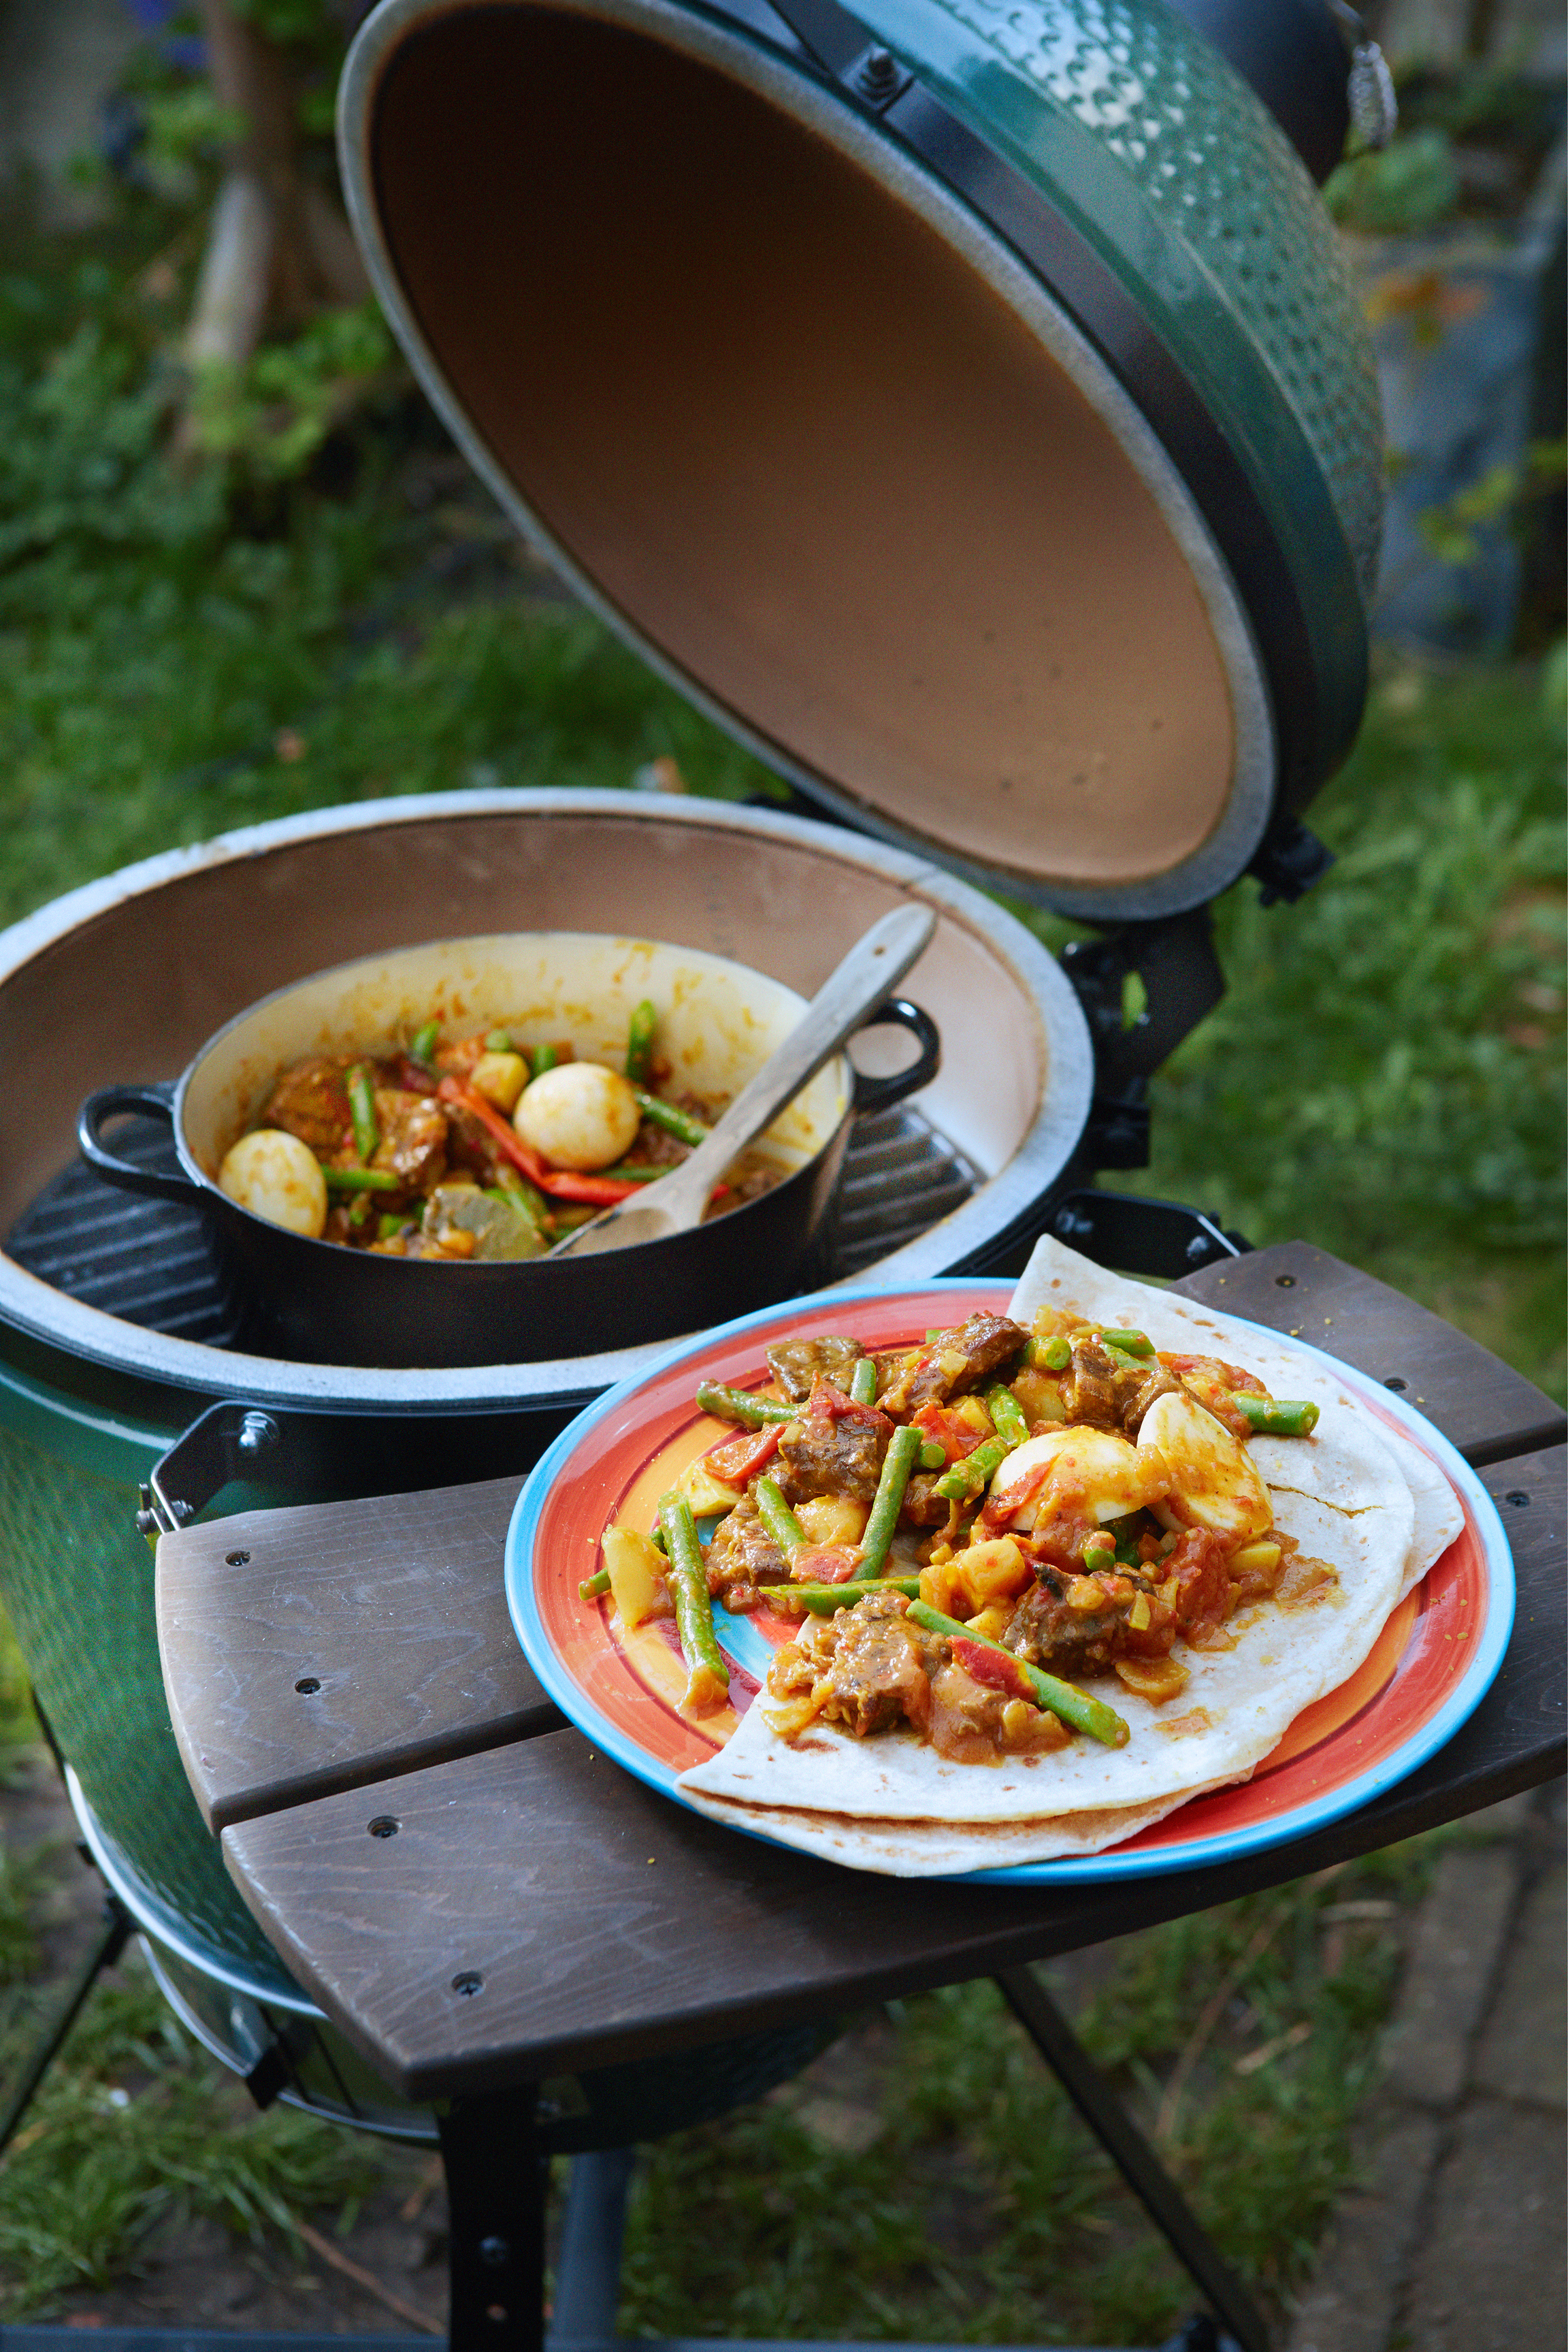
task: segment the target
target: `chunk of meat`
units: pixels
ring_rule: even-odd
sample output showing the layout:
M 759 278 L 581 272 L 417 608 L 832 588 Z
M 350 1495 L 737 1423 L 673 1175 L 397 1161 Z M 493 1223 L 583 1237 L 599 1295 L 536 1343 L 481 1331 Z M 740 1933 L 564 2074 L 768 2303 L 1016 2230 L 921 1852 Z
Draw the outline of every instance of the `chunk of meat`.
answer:
M 882 1402 L 890 1412 L 911 1413 L 928 1403 L 939 1403 L 979 1385 L 1016 1357 L 1028 1337 L 1023 1328 L 1002 1317 L 976 1312 L 961 1326 L 941 1331 L 899 1367 Z
M 936 1750 L 953 1761 L 976 1764 L 997 1763 L 1002 1754 L 1051 1752 L 1068 1745 L 1071 1735 L 1055 1716 L 977 1677 L 969 1668 L 981 1654 L 974 1644 L 964 1645 L 968 1665 L 956 1658 L 937 1671 L 933 1680 L 930 1738 Z
M 339 1153 L 351 1134 L 351 1114 L 344 1082 L 347 1065 L 340 1058 L 314 1055 L 286 1069 L 278 1078 L 265 1110 L 262 1123 L 292 1133 L 320 1156 Z
M 832 1335 L 809 1339 L 779 1343 L 767 1349 L 767 1360 L 788 1401 L 801 1403 L 810 1398 L 819 1375 L 847 1393 L 854 1366 L 864 1352 L 858 1340 Z
M 874 1499 L 882 1465 L 892 1433 L 892 1423 L 875 1408 L 858 1406 L 819 1374 L 806 1412 L 781 1430 L 779 1452 L 780 1489 L 791 1506 L 827 1494 L 845 1496 L 868 1503 Z
M 474 1176 L 485 1187 L 497 1182 L 497 1147 L 483 1122 L 460 1104 L 445 1105 L 448 1126 L 446 1148 L 450 1167 Z
M 840 1722 L 859 1738 L 889 1727 L 903 1717 L 925 1732 L 931 1714 L 931 1683 L 923 1649 L 904 1618 L 907 1603 L 902 1593 L 873 1594 L 838 1618 L 839 1631 L 829 1670 L 832 1688 L 821 1710 L 825 1718 Z
M 625 1156 L 627 1165 L 674 1167 L 688 1158 L 692 1148 L 651 1120 L 643 1118 Z
M 907 1483 L 900 1515 L 900 1525 L 919 1528 L 937 1528 L 946 1523 L 951 1507 L 948 1501 L 935 1491 L 942 1473 L 918 1474 L 912 1476 Z
M 789 1580 L 789 1568 L 783 1552 L 763 1523 L 755 1498 L 748 1494 L 721 1520 L 706 1554 L 707 1580 L 711 1594 L 723 1595 L 726 1607 L 741 1612 L 756 1605 L 759 1588 Z
M 1093 1334 L 1073 1342 L 1071 1361 L 1061 1382 L 1061 1400 L 1067 1423 L 1087 1424 L 1134 1437 L 1145 1415 L 1158 1396 L 1181 1390 L 1181 1381 L 1159 1360 L 1140 1360 L 1134 1366 L 1120 1362 Z
M 1145 1580 L 1118 1572 L 1085 1576 L 1045 1562 L 1037 1567 L 1037 1584 L 1021 1598 L 1002 1638 L 1007 1647 L 1030 1663 L 1068 1679 L 1105 1670 L 1118 1655 L 1155 1656 L 1169 1653 L 1176 1634 L 1176 1610 Z
M 374 1095 L 376 1120 L 382 1137 L 371 1163 L 373 1168 L 396 1174 L 406 1190 L 423 1194 L 434 1188 L 446 1170 L 448 1120 L 444 1108 L 434 1099 L 414 1092 L 378 1087 Z

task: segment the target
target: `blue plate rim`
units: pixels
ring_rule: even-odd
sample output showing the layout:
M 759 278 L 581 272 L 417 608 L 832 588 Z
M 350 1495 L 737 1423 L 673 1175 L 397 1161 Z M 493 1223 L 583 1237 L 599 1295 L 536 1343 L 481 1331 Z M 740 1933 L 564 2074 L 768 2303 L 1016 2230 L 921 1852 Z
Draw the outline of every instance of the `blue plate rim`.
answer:
M 1269 1338 L 1312 1360 L 1396 1420 L 1444 1471 L 1472 1510 L 1487 1559 L 1488 1600 L 1485 1627 L 1470 1665 L 1438 1709 L 1388 1757 L 1325 1796 L 1245 1827 L 1155 1849 L 1012 1865 L 935 1876 L 931 1883 L 1035 1886 L 1154 1876 L 1231 1861 L 1302 1838 L 1363 1807 L 1416 1770 L 1451 1739 L 1480 1703 L 1500 1670 L 1515 1620 L 1516 1587 L 1511 1552 L 1496 1505 L 1469 1465 L 1436 1426 L 1401 1398 L 1305 1341 L 1270 1331 Z M 637 1780 L 695 1813 L 668 1767 L 657 1764 L 590 1699 L 561 1665 L 538 1614 L 530 1572 L 534 1538 L 549 1489 L 587 1433 L 654 1379 L 718 1344 L 814 1306 L 833 1307 L 1005 1285 L 1008 1277 L 938 1276 L 894 1292 L 871 1286 L 819 1291 L 750 1312 L 682 1340 L 584 1408 L 557 1437 L 528 1475 L 510 1517 L 504 1550 L 505 1591 L 512 1625 L 525 1656 L 545 1690 L 580 1732 Z M 727 1823 L 746 1835 L 779 1844 L 764 1832 Z

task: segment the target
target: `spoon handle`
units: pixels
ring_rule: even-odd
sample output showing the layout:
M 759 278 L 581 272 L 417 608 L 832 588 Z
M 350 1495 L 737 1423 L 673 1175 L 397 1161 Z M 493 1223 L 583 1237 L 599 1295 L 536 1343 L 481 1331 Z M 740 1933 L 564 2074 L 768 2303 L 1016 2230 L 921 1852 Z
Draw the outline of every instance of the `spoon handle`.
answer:
M 712 1188 L 739 1152 L 758 1137 L 897 985 L 926 947 L 936 927 L 930 909 L 913 904 L 894 909 L 862 936 L 814 997 L 794 1030 L 737 1096 L 705 1139 L 657 1189 L 675 1222 L 696 1222 Z M 698 1204 L 688 1221 L 681 1213 L 692 1194 Z

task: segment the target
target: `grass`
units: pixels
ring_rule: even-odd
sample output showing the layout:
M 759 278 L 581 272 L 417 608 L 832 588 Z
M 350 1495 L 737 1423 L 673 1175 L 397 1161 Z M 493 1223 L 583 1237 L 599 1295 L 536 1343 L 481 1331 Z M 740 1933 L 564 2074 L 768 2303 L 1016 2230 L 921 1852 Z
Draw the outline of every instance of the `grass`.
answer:
M 245 457 L 177 479 L 161 457 L 169 388 L 157 356 L 190 291 L 189 224 L 141 198 L 85 243 L 40 242 L 20 219 L 0 224 L 0 920 L 130 859 L 253 821 L 340 801 L 471 785 L 621 785 L 650 757 L 674 755 L 694 790 L 734 798 L 771 789 L 766 774 L 573 608 L 549 594 L 410 396 L 387 389 L 292 478 Z M 1562 1395 L 1562 741 L 1532 668 L 1443 672 L 1400 661 L 1383 667 L 1358 751 L 1312 814 L 1340 862 L 1301 906 L 1262 910 L 1245 882 L 1217 910 L 1229 995 L 1154 1085 L 1155 1165 L 1134 1183 L 1213 1208 L 1259 1243 L 1301 1234 L 1414 1291 Z M 652 2151 L 631 2217 L 622 2325 L 633 2331 L 1147 2341 L 1180 2315 L 1189 2295 L 986 1985 L 931 1996 L 857 2033 L 772 2100 Z M 1232 2256 L 1275 2302 L 1299 2275 L 1352 2161 L 1351 2130 L 1398 1960 L 1397 1921 L 1420 1887 L 1426 1848 L 1166 1927 L 1110 1956 L 1086 2023 L 1092 2046 L 1163 2131 L 1170 2160 Z M 161 2220 L 186 2210 L 287 2246 L 292 2213 L 350 2210 L 376 2176 L 376 2150 L 283 2111 L 252 2118 L 142 1984 L 99 1992 L 0 2175 L 0 2279 L 8 2316 L 131 2264 Z M 37 2005 L 38 1874 L 14 1863 L 0 1876 L 0 2056 L 13 2057 Z M 0 1660 L 0 1764 L 28 1734 L 25 1691 L 13 1651 Z M 1194 2025 L 1228 1985 L 1201 2048 Z
M 627 2333 L 1105 2344 L 1160 2341 L 1192 2307 L 1194 2294 L 988 1981 L 914 2000 L 852 2033 L 796 2082 L 734 2117 L 662 2143 L 648 2152 L 631 2210 L 621 2326 Z M 1376 2074 L 1376 2036 L 1398 1975 L 1397 1917 L 1425 1887 L 1434 1849 L 1429 1840 L 1139 1936 L 1105 1953 L 1102 1983 L 1078 2022 L 1091 2049 L 1159 2139 L 1165 2158 L 1232 2263 L 1277 2311 L 1307 2268 L 1333 2201 L 1354 2177 L 1353 2120 Z
M 0 2166 L 0 2320 L 51 2307 L 68 2288 L 107 2286 L 131 2268 L 159 2225 L 188 2216 L 214 2221 L 250 2243 L 301 2251 L 294 2217 L 324 2209 L 345 2221 L 382 2175 L 381 2150 L 285 2107 L 256 2115 L 236 2084 L 188 2041 L 144 1970 L 133 1962 L 99 1985 Z M 42 1980 L 43 1958 L 37 1929 L 63 1872 L 80 1868 L 68 1849 L 47 1848 L 0 1864 L 0 2083 L 10 2084 L 30 2043 L 58 2000 L 59 1987 Z M 14 1741 L 5 1753 L 14 1769 L 24 1759 Z

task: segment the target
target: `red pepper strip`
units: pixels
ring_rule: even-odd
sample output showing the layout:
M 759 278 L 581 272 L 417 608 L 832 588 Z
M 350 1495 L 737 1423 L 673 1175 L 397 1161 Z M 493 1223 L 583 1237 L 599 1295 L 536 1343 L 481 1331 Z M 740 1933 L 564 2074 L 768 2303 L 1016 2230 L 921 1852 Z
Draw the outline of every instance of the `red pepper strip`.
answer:
M 953 1635 L 951 1643 L 952 1658 L 977 1683 L 1025 1700 L 1036 1706 L 1040 1703 L 1019 1660 L 988 1647 Z
M 534 1184 L 543 1190 L 549 1171 L 541 1159 L 522 1142 L 509 1124 L 488 1102 L 457 1078 L 447 1075 L 441 1079 L 435 1090 L 439 1098 L 463 1107 L 486 1128 L 505 1153 Z
M 979 1517 L 988 1528 L 1005 1528 L 1015 1515 L 1035 1499 L 1051 1478 L 1051 1464 L 1048 1461 L 1034 1464 L 1000 1493 L 993 1487 L 983 1507 Z
M 794 1581 L 813 1584 L 835 1584 L 852 1581 L 862 1557 L 860 1547 L 841 1545 L 817 1546 L 801 1546 L 789 1555 L 790 1576 Z
M 569 1201 L 600 1206 L 613 1205 L 641 1192 L 643 1188 L 638 1182 L 570 1171 L 548 1171 L 534 1180 L 545 1193 Z
M 775 1422 L 756 1432 L 750 1432 L 721 1441 L 703 1458 L 716 1476 L 727 1484 L 741 1486 L 767 1463 L 778 1450 L 781 1425 Z
M 932 1402 L 924 1406 L 911 1417 L 914 1424 L 927 1438 L 942 1445 L 949 1465 L 966 1457 L 986 1441 L 985 1433 L 977 1430 L 957 1414 Z
M 606 1177 L 550 1170 L 542 1159 L 522 1141 L 503 1117 L 476 1091 L 450 1075 L 441 1080 L 435 1091 L 440 1098 L 461 1106 L 485 1126 L 501 1150 L 537 1188 L 545 1193 L 576 1202 L 602 1207 L 613 1205 L 640 1192 L 639 1184 Z
M 808 1415 L 876 1429 L 892 1427 L 888 1418 L 874 1407 L 864 1407 L 856 1403 L 825 1375 L 820 1373 L 816 1376 L 806 1411 Z

